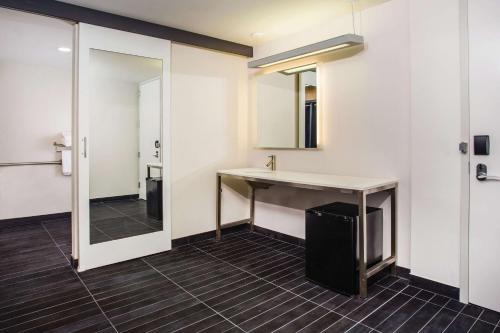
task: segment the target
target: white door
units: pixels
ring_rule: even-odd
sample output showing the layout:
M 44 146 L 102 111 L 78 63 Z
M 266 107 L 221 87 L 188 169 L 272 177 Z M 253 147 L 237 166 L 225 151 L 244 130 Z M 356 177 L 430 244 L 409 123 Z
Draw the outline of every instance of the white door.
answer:
M 471 155 L 470 164 L 470 235 L 469 243 L 470 247 L 469 256 L 469 299 L 471 303 L 495 310 L 500 312 L 500 215 L 498 211 L 500 200 L 500 181 L 490 180 L 480 181 L 476 179 L 476 168 L 479 163 L 487 166 L 488 174 L 492 176 L 500 176 L 500 0 L 471 0 L 469 4 L 469 55 L 470 115 Z M 474 154 L 473 144 L 475 135 L 490 135 L 490 155 L 486 156 Z
M 77 226 L 78 271 L 82 271 L 171 249 L 170 184 L 170 136 L 169 117 L 170 94 L 170 42 L 161 39 L 79 23 L 76 29 L 76 42 L 75 101 L 73 130 L 78 140 L 74 145 L 75 151 L 74 198 L 73 203 L 74 221 Z M 162 171 L 163 179 L 163 201 L 157 200 L 156 210 L 150 210 L 145 201 L 138 199 L 139 192 L 138 182 L 139 112 L 138 90 L 141 82 L 159 77 L 160 91 L 158 97 L 161 108 L 157 121 L 161 126 L 160 144 L 161 148 L 161 163 L 166 166 Z M 158 214 L 158 205 L 163 209 L 163 218 L 151 217 L 150 212 Z
M 139 198 L 145 200 L 146 198 L 146 188 L 147 164 L 153 163 L 157 164 L 161 162 L 161 147 L 160 143 L 161 129 L 160 123 L 158 123 L 158 119 L 161 119 L 161 104 L 160 93 L 161 87 L 159 78 L 155 78 L 141 83 L 139 89 L 139 185 Z M 159 177 L 159 170 L 152 167 L 150 176 L 155 177 Z

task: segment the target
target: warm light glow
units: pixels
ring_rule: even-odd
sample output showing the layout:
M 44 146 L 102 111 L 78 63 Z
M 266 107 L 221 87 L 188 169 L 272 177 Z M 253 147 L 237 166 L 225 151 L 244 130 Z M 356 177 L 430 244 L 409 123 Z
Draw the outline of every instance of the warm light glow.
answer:
M 65 47 L 60 47 L 59 46 L 58 51 L 66 53 L 71 52 L 71 48 Z
M 308 64 L 310 65 L 306 65 L 289 69 L 281 71 L 287 74 L 292 74 L 305 71 L 316 68 L 316 64 Z
M 263 68 L 274 65 L 294 60 L 314 55 L 323 53 L 342 48 L 350 46 L 350 44 L 345 43 L 343 44 L 337 45 L 332 47 L 315 51 L 300 55 L 285 59 L 270 63 L 258 66 L 259 68 Z
M 260 37 L 264 36 L 266 34 L 263 32 L 253 32 L 251 35 L 251 37 L 257 38 Z

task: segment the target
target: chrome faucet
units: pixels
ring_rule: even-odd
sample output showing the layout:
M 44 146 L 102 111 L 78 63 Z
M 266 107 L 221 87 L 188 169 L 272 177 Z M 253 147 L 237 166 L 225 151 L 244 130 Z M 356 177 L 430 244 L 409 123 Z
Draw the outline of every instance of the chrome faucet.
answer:
M 270 159 L 266 165 L 266 167 L 270 168 L 273 171 L 277 170 L 276 169 L 276 155 L 273 154 L 273 155 L 268 156 Z

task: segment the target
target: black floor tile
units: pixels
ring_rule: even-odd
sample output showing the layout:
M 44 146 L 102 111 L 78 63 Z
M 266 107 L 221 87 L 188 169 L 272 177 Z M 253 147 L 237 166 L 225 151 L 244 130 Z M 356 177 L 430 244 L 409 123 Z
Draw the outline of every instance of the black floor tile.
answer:
M 359 322 L 371 314 L 390 300 L 397 294 L 393 291 L 386 289 L 375 295 L 370 299 L 346 315 L 348 318 L 353 320 Z
M 207 240 L 177 248 L 167 252 L 87 271 L 77 275 L 69 265 L 67 258 L 71 250 L 71 230 L 69 218 L 18 225 L 0 225 L 0 302 L 0 330 L 5 332 L 34 331 L 111 333 L 116 331 L 141 332 L 272 332 L 412 332 L 420 330 L 426 332 L 492 332 L 500 319 L 500 314 L 472 305 L 467 306 L 442 295 L 408 285 L 408 280 L 389 276 L 369 288 L 369 297 L 365 299 L 343 295 L 316 285 L 304 277 L 304 248 L 265 236 L 247 232 L 226 235 L 222 241 Z M 91 233 L 105 241 L 112 238 L 105 232 L 112 231 L 119 235 L 126 235 L 139 230 L 155 228 L 155 222 L 146 217 L 144 203 L 129 200 L 124 202 L 95 203 L 96 224 Z M 117 227 L 112 220 L 126 221 Z
M 328 312 L 328 313 L 307 325 L 299 332 L 304 333 L 314 333 L 321 332 L 329 328 L 332 328 L 332 326 L 340 323 L 341 329 L 336 331 L 341 332 L 344 327 L 347 327 L 350 323 L 350 327 L 354 326 L 356 323 L 348 319 L 343 320 L 342 316 L 334 312 Z M 338 322 L 342 320 L 344 322 Z
M 276 330 L 276 332 L 286 333 L 287 332 L 295 332 L 299 331 L 310 324 L 321 318 L 329 313 L 328 310 L 320 306 L 316 306 L 316 307 L 308 312 L 303 313 L 294 318 L 284 325 Z
M 474 325 L 476 319 L 473 318 L 469 316 L 463 314 L 459 314 L 445 331 L 445 332 L 450 333 L 457 333 L 468 332 L 470 328 Z
M 470 316 L 475 318 L 479 317 L 484 309 L 474 304 L 469 304 L 465 306 L 465 307 L 462 311 L 462 313 Z
M 465 304 L 462 303 L 456 300 L 452 299 L 447 303 L 446 302 L 445 307 L 449 309 L 454 311 L 459 312 L 465 307 Z
M 495 327 L 494 325 L 478 320 L 472 327 L 469 332 L 472 333 L 491 333 L 494 331 Z
M 500 313 L 490 310 L 486 309 L 484 311 L 479 318 L 482 320 L 494 325 L 498 325 L 500 321 Z
M 398 294 L 381 306 L 375 311 L 365 318 L 362 322 L 363 324 L 372 328 L 375 328 L 404 305 L 411 299 L 409 296 L 402 294 Z
M 444 308 L 442 308 L 428 323 L 420 332 L 430 333 L 435 332 L 440 332 L 444 331 L 455 318 L 457 315 L 457 313 L 451 310 Z
M 163 226 L 162 221 L 148 217 L 146 210 L 146 201 L 138 199 L 127 199 L 113 201 L 95 202 L 90 204 L 90 225 L 91 229 L 90 236 L 90 243 L 95 244 L 112 240 L 125 238 L 158 231 L 162 230 Z M 60 235 L 56 235 L 57 239 L 61 239 Z
M 405 304 L 386 319 L 375 328 L 381 332 L 393 332 L 395 331 L 404 324 L 420 309 L 425 305 L 425 302 L 417 299 L 413 298 Z
M 397 332 L 418 332 L 422 328 L 437 314 L 440 309 L 440 307 L 431 303 L 427 303 L 419 310 L 404 324 L 399 328 Z

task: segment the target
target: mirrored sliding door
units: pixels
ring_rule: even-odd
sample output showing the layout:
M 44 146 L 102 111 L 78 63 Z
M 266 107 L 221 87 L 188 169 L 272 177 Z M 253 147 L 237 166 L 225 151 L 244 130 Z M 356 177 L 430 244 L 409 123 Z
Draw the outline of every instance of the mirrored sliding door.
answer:
M 77 157 L 78 233 L 79 267 L 80 271 L 167 250 L 171 248 L 170 229 L 170 184 L 168 99 L 170 41 L 88 25 L 80 24 L 78 28 L 78 104 L 76 110 L 75 125 L 79 140 Z

